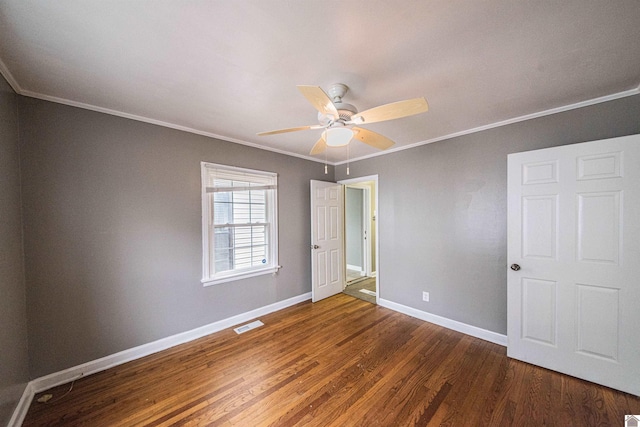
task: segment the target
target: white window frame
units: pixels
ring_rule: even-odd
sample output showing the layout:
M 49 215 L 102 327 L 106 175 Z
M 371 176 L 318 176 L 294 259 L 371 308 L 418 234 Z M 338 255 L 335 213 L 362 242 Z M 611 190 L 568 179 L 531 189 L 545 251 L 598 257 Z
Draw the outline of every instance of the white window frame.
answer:
M 203 254 L 203 272 L 201 282 L 206 286 L 212 285 L 268 274 L 276 273 L 280 267 L 278 261 L 278 231 L 277 192 L 277 173 L 254 170 L 205 162 L 201 162 L 202 230 Z M 251 267 L 240 270 L 229 270 L 222 272 L 215 273 L 215 263 L 212 259 L 215 252 L 214 241 L 213 195 L 215 190 L 208 186 L 209 179 L 215 171 L 228 172 L 233 174 L 242 175 L 249 181 L 253 178 L 261 183 L 268 182 L 264 187 L 269 187 L 266 193 L 268 231 L 269 239 L 267 245 L 267 258 L 269 262 L 262 266 Z

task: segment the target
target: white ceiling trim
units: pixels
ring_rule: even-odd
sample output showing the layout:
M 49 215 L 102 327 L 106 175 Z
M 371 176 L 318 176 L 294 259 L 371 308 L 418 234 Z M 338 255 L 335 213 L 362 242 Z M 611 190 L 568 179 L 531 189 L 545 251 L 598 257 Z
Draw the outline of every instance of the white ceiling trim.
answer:
M 167 122 L 146 117 L 84 103 L 25 90 L 20 86 L 1 59 L 0 60 L 0 72 L 4 77 L 15 92 L 20 95 L 84 109 L 103 113 L 160 126 L 230 142 L 248 146 L 285 155 L 292 156 L 325 164 L 324 160 L 308 156 L 298 154 L 237 139 Z
M 23 90 L 22 89 L 9 70 L 1 59 L 0 60 L 0 74 L 2 74 L 3 75 L 5 79 L 16 93 L 21 94 L 22 94 Z
M 20 95 L 85 109 L 152 124 L 208 137 L 252 147 L 285 155 L 296 157 L 321 163 L 325 163 L 323 160 L 290 152 L 283 150 L 237 139 L 180 125 L 120 111 L 101 107 L 47 95 L 37 93 L 26 90 L 22 90 Z
M 352 159 L 332 163 L 335 166 L 375 157 L 413 148 L 424 145 L 458 137 L 475 133 L 520 122 L 564 112 L 601 103 L 639 94 L 640 94 L 640 86 L 633 89 L 596 98 L 584 101 L 518 117 L 462 131 L 427 140 L 367 155 Z
M 335 162 L 328 162 L 324 160 L 250 142 L 163 121 L 120 111 L 30 91 L 22 88 L 1 59 L 0 60 L 0 74 L 2 74 L 14 91 L 20 95 L 66 105 L 112 115 L 169 128 L 242 145 L 325 164 L 336 166 L 402 151 L 428 144 L 450 139 L 520 122 L 576 109 L 630 96 L 640 94 L 640 85 L 636 88 L 568 105 L 505 120 L 415 143 L 347 160 Z

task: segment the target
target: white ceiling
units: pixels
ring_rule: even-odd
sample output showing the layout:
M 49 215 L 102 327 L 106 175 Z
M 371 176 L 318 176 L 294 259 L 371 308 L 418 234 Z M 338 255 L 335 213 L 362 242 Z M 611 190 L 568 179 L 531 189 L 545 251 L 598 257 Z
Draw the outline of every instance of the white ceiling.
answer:
M 439 1 L 303 0 L 188 1 L 150 0 L 0 0 L 0 70 L 18 93 L 97 110 L 305 157 L 320 135 L 319 129 L 258 138 L 256 132 L 318 123 L 315 111 L 294 86 L 301 84 L 327 87 L 339 81 L 352 88 L 344 100 L 363 110 L 399 100 L 423 96 L 429 101 L 430 111 L 422 115 L 365 126 L 396 141 L 393 150 L 533 116 L 637 93 L 640 82 L 640 7 L 637 0 L 480 1 L 476 0 Z M 351 144 L 351 158 L 371 156 L 378 151 L 357 141 Z M 347 149 L 335 148 L 328 151 L 328 162 L 343 162 Z M 324 161 L 324 154 L 314 158 Z

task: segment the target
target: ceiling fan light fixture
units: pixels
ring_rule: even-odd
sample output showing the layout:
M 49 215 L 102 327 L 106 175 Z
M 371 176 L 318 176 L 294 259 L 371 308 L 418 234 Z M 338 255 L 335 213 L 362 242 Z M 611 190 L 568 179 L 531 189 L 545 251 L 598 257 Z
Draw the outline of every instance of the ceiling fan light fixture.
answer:
M 323 137 L 326 142 L 326 145 L 332 147 L 339 147 L 347 145 L 350 142 L 354 135 L 354 133 L 351 128 L 345 127 L 336 127 L 324 130 Z
M 311 150 L 309 155 L 316 155 L 325 151 L 327 147 L 347 147 L 347 158 L 349 158 L 349 144 L 353 138 L 367 145 L 380 150 L 385 150 L 394 145 L 393 141 L 386 137 L 370 130 L 358 127 L 358 125 L 397 119 L 423 113 L 428 111 L 428 104 L 424 97 L 405 100 L 382 105 L 360 112 L 352 105 L 341 101 L 349 89 L 345 84 L 336 83 L 329 88 L 328 94 L 319 86 L 300 85 L 296 87 L 317 111 L 319 124 L 290 128 L 258 133 L 258 135 L 272 135 L 302 130 L 315 129 L 325 129 L 321 137 L 315 144 Z

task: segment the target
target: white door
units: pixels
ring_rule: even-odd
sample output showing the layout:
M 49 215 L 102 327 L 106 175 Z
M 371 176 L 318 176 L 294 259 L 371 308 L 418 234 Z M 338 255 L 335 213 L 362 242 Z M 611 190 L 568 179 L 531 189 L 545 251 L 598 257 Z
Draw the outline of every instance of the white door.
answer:
M 343 223 L 344 211 L 344 188 L 341 184 L 311 180 L 311 242 L 312 264 L 312 301 L 315 302 L 344 291 L 344 227 Z
M 509 155 L 508 162 L 508 280 L 508 356 L 517 359 L 640 396 L 640 135 L 572 145 Z

